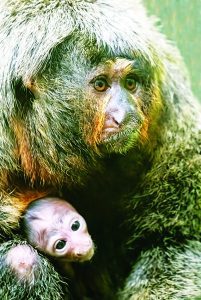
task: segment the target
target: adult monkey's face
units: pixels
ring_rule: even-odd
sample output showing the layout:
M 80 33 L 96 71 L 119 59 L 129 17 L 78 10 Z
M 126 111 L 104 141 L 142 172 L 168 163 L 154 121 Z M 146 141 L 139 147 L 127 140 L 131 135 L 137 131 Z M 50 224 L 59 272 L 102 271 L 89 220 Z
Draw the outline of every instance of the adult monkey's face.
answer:
M 90 74 L 87 90 L 87 97 L 92 103 L 96 103 L 97 110 L 95 113 L 94 121 L 90 122 L 88 130 L 83 130 L 87 134 L 85 140 L 92 145 L 96 145 L 99 150 L 105 152 L 115 152 L 120 153 L 125 152 L 137 143 L 145 142 L 147 138 L 150 118 L 153 113 L 155 106 L 154 102 L 157 89 L 153 87 L 150 68 L 138 59 L 117 58 L 107 60 L 98 65 Z M 160 103 L 160 98 L 157 91 L 158 99 Z
M 74 46 L 69 43 L 60 45 L 53 51 L 49 59 L 37 74 L 23 81 L 24 85 L 30 98 L 26 100 L 32 104 L 26 106 L 26 114 L 23 121 L 15 123 L 15 134 L 19 137 L 20 143 L 19 152 L 25 172 L 34 179 L 40 176 L 44 181 L 54 178 L 59 181 L 65 176 L 77 181 L 78 177 L 83 175 L 82 172 L 87 173 L 88 165 L 92 166 L 98 156 L 103 156 L 109 153 L 125 153 L 134 145 L 146 142 L 150 120 L 154 115 L 155 108 L 160 107 L 160 97 L 156 77 L 150 65 L 143 59 L 132 57 L 124 58 L 122 54 L 116 57 L 105 51 L 101 51 L 94 47 L 92 52 L 90 47 L 82 49 L 79 45 Z

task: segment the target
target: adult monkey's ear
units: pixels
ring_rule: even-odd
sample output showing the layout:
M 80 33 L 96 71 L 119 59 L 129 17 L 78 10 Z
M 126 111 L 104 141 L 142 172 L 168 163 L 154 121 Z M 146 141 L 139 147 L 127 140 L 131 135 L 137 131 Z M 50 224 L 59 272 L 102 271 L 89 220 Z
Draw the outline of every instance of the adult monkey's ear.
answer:
M 20 79 L 12 81 L 12 87 L 16 100 L 16 107 L 20 108 L 18 109 L 23 109 L 23 113 L 24 111 L 24 109 L 28 109 L 31 107 L 32 103 L 36 97 L 37 89 L 35 88 L 34 81 L 30 80 L 26 82 L 22 82 L 24 81 L 20 78 Z

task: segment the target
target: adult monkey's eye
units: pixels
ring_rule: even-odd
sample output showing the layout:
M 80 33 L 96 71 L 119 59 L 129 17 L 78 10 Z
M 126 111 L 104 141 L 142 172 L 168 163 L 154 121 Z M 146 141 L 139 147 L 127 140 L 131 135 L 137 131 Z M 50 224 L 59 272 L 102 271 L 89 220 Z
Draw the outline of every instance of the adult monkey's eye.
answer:
M 105 78 L 97 78 L 93 81 L 93 85 L 96 91 L 101 92 L 103 92 L 107 90 L 109 86 L 109 85 Z
M 80 227 L 80 222 L 77 220 L 73 222 L 71 226 L 72 231 L 77 231 Z
M 125 81 L 125 87 L 127 90 L 134 91 L 135 90 L 137 86 L 136 81 L 134 78 L 135 77 L 129 76 L 131 77 L 127 77 Z
M 64 249 L 66 247 L 67 243 L 67 241 L 63 240 L 58 240 L 55 244 L 54 246 L 56 250 L 59 250 L 57 251 Z

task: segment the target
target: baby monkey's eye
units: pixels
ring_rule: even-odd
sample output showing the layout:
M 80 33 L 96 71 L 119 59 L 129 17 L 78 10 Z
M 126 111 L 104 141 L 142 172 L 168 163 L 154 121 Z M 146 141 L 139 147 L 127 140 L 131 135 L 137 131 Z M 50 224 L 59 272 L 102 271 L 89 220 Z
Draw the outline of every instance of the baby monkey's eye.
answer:
M 109 86 L 108 82 L 107 81 L 104 77 L 98 77 L 100 78 L 96 78 L 93 82 L 93 85 L 96 91 L 101 92 L 103 92 L 107 90 Z
M 71 228 L 73 231 L 77 231 L 80 227 L 80 222 L 77 220 L 73 222 L 71 226 Z
M 137 84 L 135 78 L 131 76 L 128 76 L 125 80 L 125 87 L 127 90 L 134 91 L 136 88 Z
M 67 241 L 63 240 L 58 240 L 55 244 L 54 246 L 56 250 L 63 250 L 66 246 L 67 245 Z

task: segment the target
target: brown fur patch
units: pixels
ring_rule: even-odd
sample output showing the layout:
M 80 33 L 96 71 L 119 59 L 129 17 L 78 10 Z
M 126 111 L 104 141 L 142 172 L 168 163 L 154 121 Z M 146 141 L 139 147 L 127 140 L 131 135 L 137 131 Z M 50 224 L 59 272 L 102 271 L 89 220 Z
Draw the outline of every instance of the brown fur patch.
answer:
M 30 146 L 28 138 L 28 134 L 26 131 L 25 127 L 22 122 L 16 121 L 14 121 L 13 124 L 13 128 L 16 138 L 18 149 L 18 156 L 22 167 L 26 175 L 30 177 L 33 182 L 35 181 L 36 177 L 36 172 L 37 166 L 36 168 L 36 163 L 34 160 L 30 150 Z
M 92 123 L 93 124 L 89 124 L 85 126 L 84 131 L 85 133 L 86 131 L 86 139 L 87 143 L 95 148 L 96 148 L 96 145 L 100 142 L 105 118 L 104 114 L 98 113 L 94 116 Z
M 50 193 L 50 191 L 49 190 L 45 191 L 36 191 L 30 190 L 24 191 L 23 189 L 23 192 L 19 192 L 15 193 L 15 194 L 12 198 L 13 206 L 17 207 L 17 208 L 20 213 L 24 212 L 24 211 L 29 204 L 33 201 L 38 199 L 43 198 L 49 195 Z
M 145 115 L 142 108 L 143 104 L 141 100 L 141 99 L 136 100 L 138 112 L 142 117 L 143 119 L 143 123 L 140 129 L 140 138 L 142 143 L 144 143 L 149 139 L 150 131 L 149 133 L 149 128 L 155 126 L 155 125 L 157 118 L 160 114 L 159 112 L 161 111 L 162 107 L 162 103 L 160 93 L 158 88 L 156 86 L 155 88 L 152 92 L 152 104 L 149 110 L 148 115 Z
M 45 183 L 50 181 L 55 182 L 59 181 L 59 176 L 54 176 L 51 171 L 45 166 L 40 164 L 31 152 L 30 142 L 29 141 L 28 137 L 29 135 L 24 124 L 21 122 L 17 120 L 13 121 L 13 128 L 15 135 L 17 143 L 17 156 L 18 158 L 24 173 L 26 174 L 26 176 L 30 178 L 30 181 L 33 185 L 35 181 L 39 181 L 44 184 Z
M 146 142 L 148 139 L 148 130 L 150 122 L 149 118 L 145 118 L 140 130 L 140 138 L 142 143 Z
M 155 88 L 152 92 L 152 105 L 150 109 L 149 114 L 145 119 L 141 128 L 141 141 L 144 142 L 149 139 L 149 136 L 152 135 L 152 131 L 154 128 L 154 136 L 156 136 L 156 132 L 161 129 L 160 128 L 158 129 L 156 127 L 157 122 L 158 124 L 158 117 L 161 115 L 160 112 L 162 109 L 162 101 L 159 89 L 156 86 Z M 153 141 L 153 136 L 151 137 L 152 141 Z M 152 130 L 151 131 L 148 129 L 152 128 Z
M 23 192 L 15 192 L 15 191 L 9 194 L 7 194 L 1 195 L 0 208 L 3 217 L 4 215 L 6 216 L 1 219 L 0 220 L 0 226 L 3 233 L 3 231 L 7 234 L 11 236 L 12 234 L 12 230 L 13 228 L 17 229 L 20 225 L 20 218 L 22 214 L 25 210 L 27 208 L 28 204 L 34 200 L 44 197 L 50 194 L 50 191 L 42 191 L 38 192 L 34 191 L 24 191 L 23 189 Z
M 85 117 L 83 120 L 83 124 L 81 125 L 83 129 L 84 140 L 87 141 L 85 142 L 94 148 L 92 149 L 98 152 L 97 146 L 101 139 L 104 124 L 105 118 L 105 108 L 107 100 L 108 97 L 97 95 L 97 99 L 94 94 L 89 93 L 88 95 L 88 99 L 90 99 L 90 103 L 88 100 L 88 105 L 86 100 L 85 109 Z M 94 103 L 94 107 L 93 107 L 91 103 Z

